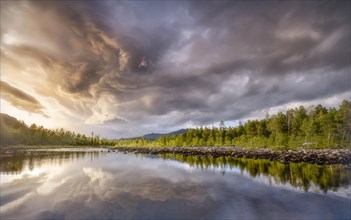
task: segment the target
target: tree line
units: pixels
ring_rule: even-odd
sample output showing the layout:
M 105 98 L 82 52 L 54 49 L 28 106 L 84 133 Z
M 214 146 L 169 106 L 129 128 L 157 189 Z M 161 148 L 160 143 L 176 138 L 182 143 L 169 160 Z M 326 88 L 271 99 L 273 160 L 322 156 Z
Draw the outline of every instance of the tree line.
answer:
M 326 108 L 321 105 L 313 106 L 306 108 L 302 106 L 289 110 L 284 113 L 280 112 L 271 116 L 267 114 L 265 118 L 261 120 L 250 120 L 243 124 L 239 123 L 237 127 L 226 127 L 223 121 L 221 121 L 218 128 L 214 127 L 210 128 L 204 127 L 189 129 L 184 133 L 174 136 L 169 136 L 165 135 L 155 140 L 151 140 L 144 138 L 124 139 L 116 140 L 100 139 L 99 135 L 94 135 L 88 136 L 62 129 L 57 129 L 51 130 L 35 124 L 28 126 L 25 123 L 5 114 L 1 114 L 1 121 L 0 138 L 2 146 L 23 144 L 24 145 L 62 145 L 85 146 L 131 146 L 136 147 L 140 146 L 171 147 L 194 146 L 235 146 L 255 148 L 291 149 L 302 148 L 351 148 L 351 105 L 350 101 L 345 100 L 336 108 Z
M 302 148 L 350 148 L 351 144 L 351 124 L 351 103 L 345 99 L 338 108 L 326 108 L 321 105 L 306 107 L 302 106 L 289 110 L 284 113 L 280 112 L 271 116 L 267 114 L 265 118 L 261 120 L 250 120 L 243 124 L 239 123 L 237 127 L 225 127 L 222 120 L 218 128 L 212 128 L 202 127 L 188 130 L 187 132 L 176 136 L 162 136 L 155 140 L 150 140 L 143 138 L 119 140 L 115 142 L 116 146 L 156 146 L 160 147 L 165 146 L 173 146 L 177 147 L 186 146 L 237 146 L 255 148 L 291 149 Z
M 61 145 L 84 146 L 107 146 L 115 144 L 111 141 L 106 139 L 100 139 L 99 135 L 94 135 L 94 133 L 90 136 L 69 131 L 62 128 L 60 129 L 47 129 L 42 126 L 39 126 L 35 124 L 28 126 L 22 121 L 18 121 L 17 119 L 5 114 L 1 114 L 0 137 L 1 142 L 1 146 L 20 145 Z

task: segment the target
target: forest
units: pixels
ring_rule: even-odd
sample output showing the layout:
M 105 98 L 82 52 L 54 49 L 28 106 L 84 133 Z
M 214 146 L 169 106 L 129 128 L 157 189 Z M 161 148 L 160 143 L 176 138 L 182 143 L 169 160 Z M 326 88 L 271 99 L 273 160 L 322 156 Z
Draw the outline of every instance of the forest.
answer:
M 302 106 L 272 115 L 267 114 L 265 118 L 260 120 L 250 120 L 243 124 L 239 123 L 237 127 L 226 127 L 225 122 L 221 121 L 218 127 L 203 127 L 188 129 L 185 133 L 174 136 L 169 136 L 165 135 L 155 140 L 151 140 L 144 138 L 123 139 L 117 140 L 100 139 L 99 135 L 94 135 L 88 136 L 62 129 L 51 130 L 35 124 L 28 126 L 25 123 L 5 114 L 1 114 L 1 128 L 0 137 L 2 146 L 20 145 L 60 145 L 83 146 L 119 146 L 148 147 L 152 146 L 159 147 L 205 146 L 235 146 L 251 148 L 289 149 L 308 148 L 351 148 L 351 103 L 345 99 L 337 108 L 326 108 L 321 105 L 311 106 L 306 108 Z
M 116 146 L 175 146 L 179 147 L 184 146 L 237 146 L 251 148 L 291 149 L 304 148 L 350 148 L 351 126 L 351 103 L 345 99 L 338 108 L 327 108 L 320 105 L 307 107 L 301 106 L 297 108 L 290 109 L 284 113 L 280 112 L 271 116 L 267 114 L 265 118 L 261 120 L 250 120 L 243 124 L 239 123 L 237 127 L 226 127 L 223 121 L 220 122 L 218 128 L 199 127 L 199 128 L 190 129 L 185 133 L 175 136 L 162 136 L 154 141 L 143 138 L 122 140 L 116 141 Z
M 5 114 L 1 114 L 0 134 L 1 146 L 28 145 L 48 145 L 53 146 L 57 145 L 80 146 L 110 146 L 114 144 L 112 141 L 105 139 L 100 139 L 99 135 L 94 135 L 94 133 L 90 136 L 88 136 L 66 130 L 62 128 L 53 130 L 44 128 L 43 126 L 39 126 L 35 124 L 28 126 L 22 121 L 20 121 L 15 118 Z

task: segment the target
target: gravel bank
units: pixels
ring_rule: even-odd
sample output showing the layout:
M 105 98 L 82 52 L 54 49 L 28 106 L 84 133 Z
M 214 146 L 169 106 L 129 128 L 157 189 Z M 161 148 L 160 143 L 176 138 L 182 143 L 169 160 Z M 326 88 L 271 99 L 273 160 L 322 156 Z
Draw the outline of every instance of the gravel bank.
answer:
M 190 155 L 215 157 L 226 156 L 237 158 L 266 159 L 283 163 L 295 162 L 293 163 L 303 162 L 321 164 L 351 164 L 351 149 L 322 149 L 324 150 L 311 149 L 295 150 L 297 151 L 289 150 L 285 151 L 281 150 L 275 151 L 267 149 L 247 149 L 236 147 L 117 147 L 113 149 L 123 152 L 129 152 L 147 154 L 163 154 L 167 153 L 180 154 L 185 156 Z

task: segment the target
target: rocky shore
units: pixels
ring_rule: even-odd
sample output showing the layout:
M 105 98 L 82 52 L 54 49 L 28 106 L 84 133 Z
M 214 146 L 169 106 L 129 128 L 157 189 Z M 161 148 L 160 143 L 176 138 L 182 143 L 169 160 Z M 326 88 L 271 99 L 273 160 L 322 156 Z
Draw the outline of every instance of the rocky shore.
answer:
M 321 164 L 351 164 L 351 149 L 325 149 L 321 150 L 313 149 L 291 150 L 279 150 L 275 151 L 268 149 L 248 149 L 236 147 L 117 147 L 114 149 L 123 152 L 129 152 L 145 154 L 164 154 L 169 153 L 176 154 L 180 154 L 184 156 L 190 155 L 215 157 L 226 156 L 230 156 L 234 158 L 267 159 L 273 161 L 277 161 L 283 163 L 296 162 L 303 162 Z

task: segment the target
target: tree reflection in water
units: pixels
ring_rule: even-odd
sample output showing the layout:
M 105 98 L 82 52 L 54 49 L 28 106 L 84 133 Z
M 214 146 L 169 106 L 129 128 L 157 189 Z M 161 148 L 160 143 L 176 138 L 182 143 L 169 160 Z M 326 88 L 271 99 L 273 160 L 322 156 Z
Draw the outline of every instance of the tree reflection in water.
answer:
M 284 184 L 288 183 L 295 188 L 301 188 L 305 191 L 309 190 L 312 183 L 320 188 L 324 192 L 331 190 L 335 191 L 341 187 L 349 187 L 351 184 L 351 165 L 322 165 L 303 163 L 296 163 L 284 164 L 277 162 L 261 159 L 260 160 L 240 158 L 224 157 L 212 158 L 214 157 L 187 156 L 168 154 L 164 154 L 159 156 L 164 159 L 170 159 L 189 164 L 191 167 L 195 167 L 204 170 L 215 168 L 221 170 L 222 175 L 226 175 L 226 171 L 230 170 L 239 169 L 242 174 L 246 173 L 253 177 L 257 177 L 262 175 L 271 178 L 276 182 Z M 6 154 L 1 154 L 0 169 L 1 174 L 20 174 L 26 168 L 32 171 L 35 167 L 39 167 L 44 163 L 48 163 L 60 165 L 68 161 L 72 162 L 81 158 L 88 157 L 92 160 L 100 155 L 101 152 L 94 152 L 84 151 L 80 152 L 60 151 L 34 151 L 32 152 L 22 152 Z
M 68 161 L 74 162 L 73 161 L 89 156 L 93 159 L 99 156 L 99 152 L 95 151 L 94 152 L 86 151 L 77 152 L 67 151 L 29 151 L 25 152 L 21 152 L 9 153 L 1 154 L 0 169 L 1 174 L 20 174 L 27 167 L 31 172 L 35 167 L 40 167 L 43 163 L 56 164 L 61 165 Z
M 168 154 L 164 154 L 160 156 L 164 159 L 174 159 L 183 163 L 187 163 L 192 167 L 203 169 L 217 168 L 221 170 L 222 175 L 225 175 L 227 169 L 232 170 L 236 168 L 240 170 L 242 174 L 246 171 L 250 176 L 255 177 L 263 175 L 274 179 L 274 181 L 284 184 L 288 183 L 296 188 L 301 188 L 305 191 L 308 191 L 312 183 L 318 186 L 324 192 L 331 190 L 335 191 L 341 187 L 348 187 L 351 183 L 351 164 L 343 165 L 339 164 L 333 165 L 323 165 L 303 163 L 291 163 L 287 164 L 261 159 L 253 159 L 225 157 L 212 158 L 214 157 L 187 156 Z

